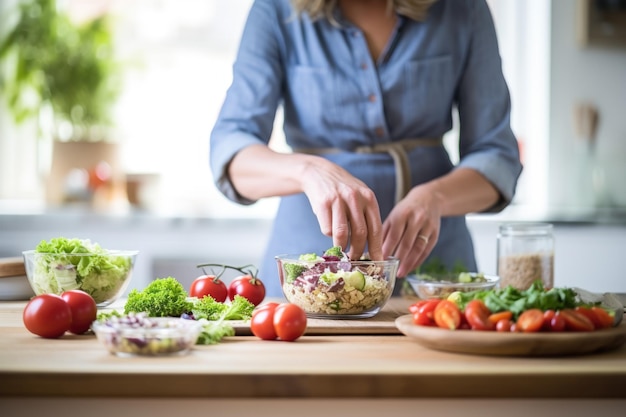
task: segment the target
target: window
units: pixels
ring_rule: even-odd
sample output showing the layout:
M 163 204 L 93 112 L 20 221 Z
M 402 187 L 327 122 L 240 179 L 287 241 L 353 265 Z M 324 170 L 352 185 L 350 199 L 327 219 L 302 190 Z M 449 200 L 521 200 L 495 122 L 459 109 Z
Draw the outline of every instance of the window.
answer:
M 188 0 L 181 2 L 174 0 L 96 0 L 88 1 L 68 0 L 63 3 L 75 15 L 86 15 L 106 9 L 116 16 L 116 37 L 120 55 L 127 65 L 124 91 L 116 109 L 116 134 L 123 147 L 123 162 L 129 174 L 158 174 L 160 179 L 158 205 L 158 211 L 180 215 L 219 217 L 272 217 L 276 207 L 276 199 L 268 199 L 251 206 L 240 206 L 227 200 L 215 189 L 208 164 L 208 144 L 210 132 L 231 79 L 231 70 L 242 29 L 252 0 L 207 1 L 203 0 Z M 532 199 L 534 204 L 545 204 L 548 146 L 548 125 L 549 3 L 542 0 L 488 0 L 496 22 L 504 70 L 511 92 L 513 104 L 512 126 L 522 146 L 525 169 L 519 184 L 516 204 L 526 204 Z M 25 162 L 14 162 L 8 157 L 2 158 L 0 189 L 0 199 L 41 199 L 37 193 L 39 177 L 29 152 L 18 150 Z M 32 132 L 22 129 L 8 131 L 6 117 L 0 117 L 0 133 L 4 136 L 33 136 Z M 457 160 L 456 128 L 443 139 L 453 159 Z M 14 146 L 24 149 L 26 145 L 3 139 L 0 148 L 2 155 L 15 155 Z M 283 145 L 280 113 L 276 120 L 274 143 L 279 149 Z M 18 168 L 24 172 L 19 186 L 6 182 Z M 6 6 L 8 0 L 0 0 L 0 5 Z

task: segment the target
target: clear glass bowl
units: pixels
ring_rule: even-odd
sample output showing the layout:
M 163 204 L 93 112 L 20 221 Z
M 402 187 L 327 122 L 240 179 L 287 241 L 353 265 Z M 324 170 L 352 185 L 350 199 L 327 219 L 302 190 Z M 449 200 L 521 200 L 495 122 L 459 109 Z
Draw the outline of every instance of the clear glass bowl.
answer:
M 109 352 L 118 356 L 157 356 L 180 355 L 187 354 L 196 343 L 202 328 L 202 323 L 196 320 L 168 317 L 146 317 L 140 314 L 121 317 L 112 317 L 106 320 L 93 322 L 91 327 L 98 339 L 102 342 Z
M 107 251 L 103 254 L 85 253 L 41 253 L 32 250 L 23 252 L 27 278 L 35 294 L 53 293 L 59 295 L 66 290 L 79 289 L 90 294 L 94 299 L 98 307 L 104 307 L 116 301 L 124 292 L 131 280 L 132 274 L 138 251 Z
M 444 299 L 454 292 L 466 292 L 478 290 L 487 290 L 495 288 L 499 283 L 500 279 L 498 276 L 472 272 L 463 272 L 464 273 L 430 274 L 421 274 L 408 276 L 406 278 L 411 287 L 419 298 L 423 299 L 436 298 Z
M 383 261 L 360 260 L 356 261 L 327 261 L 319 259 L 315 261 L 300 260 L 298 255 L 280 255 L 276 257 L 280 281 L 283 292 L 288 301 L 301 307 L 310 318 L 339 319 L 355 319 L 372 317 L 377 314 L 390 298 L 395 284 L 399 261 L 393 257 Z

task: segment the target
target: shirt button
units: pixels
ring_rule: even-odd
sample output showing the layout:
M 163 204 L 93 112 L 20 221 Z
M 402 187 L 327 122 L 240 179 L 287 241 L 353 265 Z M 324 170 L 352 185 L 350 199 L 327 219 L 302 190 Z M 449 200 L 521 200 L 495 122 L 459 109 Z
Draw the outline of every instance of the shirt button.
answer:
M 376 101 L 376 95 L 372 94 L 371 93 L 368 97 L 368 100 L 373 103 L 374 102 Z
M 384 135 L 384 129 L 381 127 L 376 127 L 374 133 L 375 131 L 376 136 L 381 137 Z
M 363 62 L 360 66 L 360 67 L 362 70 L 366 70 L 368 67 L 367 63 Z

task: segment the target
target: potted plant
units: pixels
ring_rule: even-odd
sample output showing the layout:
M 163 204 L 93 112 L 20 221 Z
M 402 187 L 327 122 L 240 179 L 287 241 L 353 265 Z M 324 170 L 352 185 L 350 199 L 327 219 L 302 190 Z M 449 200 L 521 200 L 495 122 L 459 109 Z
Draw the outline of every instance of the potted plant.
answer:
M 15 11 L 15 22 L 0 40 L 0 62 L 4 63 L 0 68 L 0 91 L 16 123 L 36 121 L 39 127 L 39 137 L 54 140 L 50 176 L 47 191 L 49 202 L 62 202 L 64 182 L 69 172 L 76 169 L 92 171 L 100 160 L 109 164 L 116 171 L 115 145 L 109 136 L 112 109 L 120 93 L 120 68 L 115 58 L 113 38 L 109 18 L 106 14 L 82 23 L 75 22 L 65 13 L 58 8 L 55 0 L 24 0 L 19 2 Z

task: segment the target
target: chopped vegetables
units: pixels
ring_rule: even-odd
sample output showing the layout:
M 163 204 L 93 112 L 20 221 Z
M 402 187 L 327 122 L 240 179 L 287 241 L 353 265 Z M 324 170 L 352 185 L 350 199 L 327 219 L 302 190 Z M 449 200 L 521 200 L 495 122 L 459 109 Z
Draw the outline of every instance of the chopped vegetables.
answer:
M 220 342 L 225 336 L 231 336 L 235 334 L 234 328 L 225 320 L 250 320 L 255 306 L 244 297 L 236 295 L 230 303 L 221 303 L 209 296 L 198 299 L 189 297 L 183 285 L 173 277 L 157 278 L 141 291 L 135 289 L 130 292 L 124 308 L 124 315 L 116 311 L 98 314 L 97 321 L 104 321 L 114 318 L 126 318 L 139 314 L 149 317 L 179 317 L 196 320 L 203 325 L 196 344 L 214 344 Z

